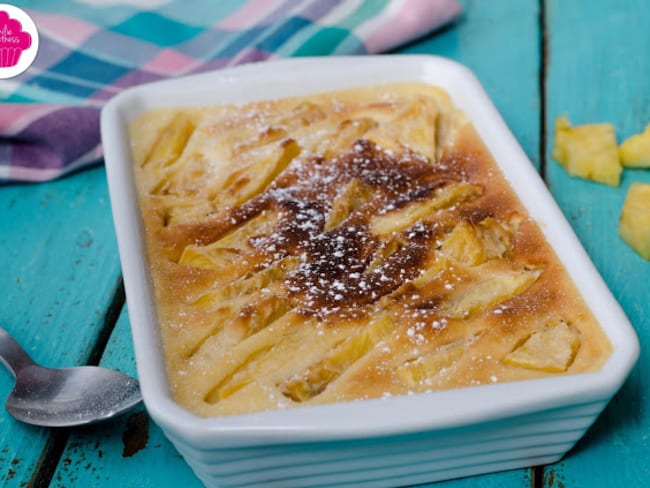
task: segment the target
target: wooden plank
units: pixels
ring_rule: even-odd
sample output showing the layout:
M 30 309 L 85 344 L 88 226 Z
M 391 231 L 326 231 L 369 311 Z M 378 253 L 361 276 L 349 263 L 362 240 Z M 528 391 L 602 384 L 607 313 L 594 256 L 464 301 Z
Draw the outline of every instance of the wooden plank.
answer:
M 650 264 L 634 253 L 616 234 L 621 207 L 629 185 L 634 181 L 650 182 L 650 170 L 625 170 L 620 187 L 614 188 L 570 177 L 550 157 L 554 120 L 557 115 L 566 114 L 576 124 L 595 122 L 610 122 L 614 124 L 620 140 L 642 129 L 650 120 L 650 58 L 646 50 L 650 42 L 650 10 L 645 0 L 628 0 L 617 2 L 602 0 L 547 1 L 546 18 L 548 35 L 547 94 L 547 180 L 553 194 L 608 285 L 623 307 L 640 336 L 641 356 L 635 369 L 621 390 L 585 437 L 563 462 L 547 468 L 545 486 L 646 486 L 650 477 L 650 379 L 644 372 L 650 363 L 650 308 Z
M 399 53 L 436 54 L 456 60 L 466 65 L 474 72 L 528 156 L 537 168 L 539 163 L 540 131 L 540 101 L 539 78 L 540 56 L 539 9 L 537 0 L 511 0 L 473 1 L 467 0 L 462 2 L 464 9 L 463 17 L 454 25 L 433 36 L 401 49 Z M 427 486 L 455 488 L 469 487 L 531 486 L 531 470 L 523 469 L 450 481 Z
M 144 408 L 140 407 L 113 421 L 77 430 L 71 436 L 53 478 L 51 486 L 65 488 L 72 486 L 105 487 L 174 488 L 180 486 L 187 488 L 203 486 L 158 427 L 151 421 Z M 128 315 L 125 308 L 118 321 L 101 362 L 102 366 L 117 369 L 127 374 L 136 375 Z
M 17 185 L 0 187 L 0 278 L 3 299 L 0 303 L 0 324 L 16 338 L 37 362 L 50 366 L 68 366 L 85 363 L 101 327 L 119 277 L 119 267 L 103 168 L 96 168 L 55 182 L 36 185 Z M 27 426 L 13 420 L 2 407 L 0 411 L 0 482 L 8 486 L 24 486 L 31 478 L 49 434 L 48 430 Z M 13 378 L 3 371 L 0 375 L 0 397 L 7 395 L 13 386 Z

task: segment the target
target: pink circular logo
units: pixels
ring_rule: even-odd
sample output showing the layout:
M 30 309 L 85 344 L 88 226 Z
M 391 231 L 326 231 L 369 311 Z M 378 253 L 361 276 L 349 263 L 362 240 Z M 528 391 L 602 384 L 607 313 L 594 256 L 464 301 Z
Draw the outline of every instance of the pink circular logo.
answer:
M 20 8 L 6 4 L 0 4 L 0 79 L 10 78 L 21 74 L 34 62 L 38 49 L 38 32 L 35 24 L 29 15 Z

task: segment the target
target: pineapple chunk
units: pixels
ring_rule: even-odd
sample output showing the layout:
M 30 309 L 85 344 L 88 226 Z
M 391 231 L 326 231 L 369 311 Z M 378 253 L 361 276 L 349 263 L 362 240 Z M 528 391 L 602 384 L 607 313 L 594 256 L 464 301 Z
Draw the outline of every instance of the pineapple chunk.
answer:
M 231 301 L 237 301 L 240 297 L 254 294 L 260 290 L 271 288 L 299 264 L 299 259 L 295 257 L 287 257 L 273 263 L 268 267 L 249 276 L 245 276 L 224 286 L 220 286 L 213 290 L 204 293 L 192 300 L 191 304 L 205 310 L 215 309 Z
M 386 262 L 387 259 L 406 245 L 407 241 L 398 235 L 394 235 L 389 240 L 382 242 L 377 250 L 376 250 L 370 263 L 367 267 L 365 271 L 366 274 L 376 270 L 381 265 Z
M 238 314 L 228 326 L 230 328 L 238 331 L 242 334 L 238 337 L 240 341 L 266 327 L 287 313 L 291 308 L 289 301 L 287 299 L 272 294 L 268 296 L 260 295 L 260 297 L 253 300 L 258 300 L 258 302 L 243 307 Z
M 195 129 L 195 125 L 189 118 L 183 117 L 176 117 L 161 133 L 154 145 L 152 150 L 143 165 L 152 164 L 162 167 L 168 166 L 178 160 L 186 146 L 189 139 Z
M 236 228 L 218 240 L 205 246 L 192 244 L 185 247 L 178 262 L 181 265 L 189 266 L 201 269 L 209 269 L 220 270 L 225 281 L 236 278 L 246 273 L 252 263 L 244 264 L 246 254 L 251 250 L 250 239 L 254 236 L 266 235 L 273 228 L 279 218 L 277 212 L 263 212 Z M 239 267 L 235 264 L 239 262 Z
M 459 262 L 472 266 L 480 264 L 486 260 L 483 244 L 477 233 L 475 228 L 468 222 L 464 220 L 457 224 L 442 245 L 441 250 L 445 255 Z
M 248 250 L 252 238 L 267 235 L 273 231 L 280 219 L 280 214 L 276 211 L 272 210 L 262 212 L 251 219 L 246 221 L 241 225 L 234 228 L 218 240 L 208 245 L 214 247 L 233 248 L 237 247 Z
M 256 362 L 260 361 L 272 348 L 269 344 L 255 351 L 243 361 L 235 371 L 228 376 L 220 383 L 213 388 L 205 397 L 205 401 L 209 403 L 216 403 L 229 397 L 236 393 L 243 388 L 254 381 L 254 376 L 250 371 L 256 366 Z
M 646 260 L 650 260 L 650 184 L 640 183 L 632 183 L 629 189 L 622 210 L 619 225 L 619 234 L 627 244 L 631 246 L 634 250 Z
M 513 237 L 518 225 L 519 217 L 515 214 L 504 224 L 491 217 L 487 218 L 475 225 L 464 220 L 457 224 L 446 238 L 441 247 L 442 254 L 458 262 L 471 266 L 476 266 L 490 259 L 501 258 L 511 249 Z
M 503 359 L 505 363 L 514 366 L 555 373 L 565 372 L 573 362 L 581 344 L 580 333 L 576 328 L 561 320 L 555 320 L 546 325 L 542 330 L 534 332 Z
M 163 226 L 168 226 L 199 221 L 203 220 L 209 215 L 215 212 L 215 207 L 211 201 L 203 201 L 197 202 L 196 199 L 188 198 L 184 196 L 167 195 L 160 200 L 164 204 L 164 208 L 160 212 L 162 219 Z
M 227 360 L 223 362 L 221 370 L 207 373 L 214 373 L 212 387 L 205 393 L 204 400 L 208 403 L 215 404 L 232 396 L 248 386 L 263 382 L 271 374 L 286 366 L 290 351 L 295 351 L 300 345 L 305 343 L 313 336 L 313 321 L 301 321 L 302 326 L 298 330 L 294 330 L 296 316 L 290 312 L 277 317 L 266 327 L 246 337 L 246 339 L 236 344 L 232 344 L 227 354 Z M 201 347 L 192 358 L 192 362 L 199 363 L 206 360 L 203 367 L 210 370 L 213 366 L 215 351 L 215 340 L 219 336 L 211 336 Z M 226 330 L 230 329 L 234 324 L 228 324 Z
M 503 258 L 505 254 L 509 252 L 513 245 L 514 234 L 517 232 L 521 220 L 521 216 L 514 212 L 505 222 L 500 222 L 490 216 L 477 224 L 477 232 L 481 239 L 486 259 Z
M 315 152 L 322 155 L 326 159 L 330 159 L 347 150 L 353 145 L 355 141 L 363 137 L 363 135 L 378 125 L 373 119 L 367 118 L 361 118 L 359 119 L 346 119 L 339 123 L 335 130 L 329 137 L 323 138 L 322 142 L 316 147 Z
M 248 139 L 238 143 L 234 144 L 234 154 L 238 154 L 249 151 L 253 151 L 255 150 L 282 140 L 288 138 L 288 134 L 286 130 L 282 128 L 272 127 L 267 127 L 252 136 Z
M 231 204 L 235 206 L 240 205 L 262 192 L 291 162 L 295 157 L 299 155 L 302 149 L 294 139 L 286 139 L 274 146 L 265 146 L 259 149 L 258 158 L 252 171 L 250 166 L 240 171 L 236 171 L 225 181 L 226 191 L 231 198 Z
M 462 181 L 449 184 L 435 190 L 432 196 L 425 200 L 415 200 L 410 202 L 404 207 L 386 212 L 371 219 L 370 228 L 372 233 L 379 236 L 385 236 L 394 232 L 400 232 L 419 221 L 432 216 L 437 211 L 477 197 L 483 192 L 483 186 Z
M 646 168 L 650 167 L 650 122 L 643 132 L 632 136 L 623 142 L 619 148 L 619 153 L 621 164 L 625 167 L 642 167 Z
M 404 146 L 413 150 L 427 158 L 431 161 L 435 160 L 436 152 L 436 121 L 439 111 L 435 102 L 429 98 L 418 98 L 409 103 L 405 104 L 399 114 L 388 123 L 383 124 L 368 133 L 368 139 L 386 150 L 401 151 Z
M 322 393 L 329 384 L 335 380 L 354 363 L 370 351 L 393 330 L 393 321 L 391 315 L 383 315 L 371 323 L 358 334 L 350 337 L 323 359 L 309 367 L 301 373 L 288 379 L 281 387 L 283 394 L 297 402 L 306 401 Z
M 401 366 L 397 370 L 397 374 L 400 380 L 410 387 L 414 387 L 421 383 L 426 382 L 445 369 L 453 365 L 464 353 L 467 346 L 465 340 L 444 346 L 430 355 L 410 361 Z
M 243 254 L 241 250 L 237 249 L 218 247 L 206 247 L 190 245 L 185 247 L 178 262 L 181 265 L 188 266 L 200 269 L 208 269 L 219 270 L 225 273 L 229 276 L 238 271 L 236 265 L 237 262 L 241 261 Z
M 397 369 L 397 374 L 400 380 L 408 386 L 413 387 L 423 383 L 430 383 L 434 377 L 448 368 L 452 367 L 481 336 L 484 332 L 481 330 L 471 336 L 449 343 L 443 345 L 432 353 L 417 358 L 406 362 Z
M 552 153 L 553 158 L 561 164 L 570 175 L 603 183 L 615 187 L 619 186 L 622 169 L 619 159 L 618 149 L 614 127 L 610 124 L 590 124 L 572 127 L 566 117 L 558 117 L 556 121 L 554 146 Z
M 372 191 L 368 188 L 364 187 L 362 183 L 354 177 L 339 193 L 333 201 L 331 210 L 327 218 L 324 229 L 326 231 L 330 230 L 338 226 L 354 212 L 372 198 Z
M 442 316 L 459 319 L 463 319 L 481 312 L 497 304 L 505 301 L 527 290 L 539 277 L 542 273 L 542 269 L 501 269 L 497 266 L 491 266 L 483 265 L 481 269 L 483 276 L 470 286 L 458 289 L 447 297 L 440 305 L 439 312 Z

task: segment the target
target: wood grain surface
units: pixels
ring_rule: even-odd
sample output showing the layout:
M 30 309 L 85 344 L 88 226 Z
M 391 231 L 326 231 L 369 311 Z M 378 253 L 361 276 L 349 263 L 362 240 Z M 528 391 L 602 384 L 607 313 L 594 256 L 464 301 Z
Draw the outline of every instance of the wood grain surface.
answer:
M 644 0 L 464 0 L 464 15 L 453 25 L 396 51 L 401 53 L 438 54 L 462 62 L 475 72 L 532 162 L 540 172 L 583 245 L 638 332 L 642 349 L 640 360 L 625 385 L 581 441 L 562 461 L 550 466 L 504 472 L 435 484 L 446 487 L 561 487 L 650 486 L 650 355 L 650 262 L 644 261 L 617 236 L 617 225 L 626 190 L 633 181 L 650 182 L 650 170 L 625 170 L 619 189 L 570 177 L 551 157 L 555 116 L 566 114 L 573 123 L 613 122 L 620 140 L 643 129 L 650 119 L 650 4 Z M 36 361 L 48 366 L 99 364 L 136 374 L 104 169 L 98 166 L 46 184 L 0 186 L 0 324 L 17 338 Z M 22 425 L 0 410 L 0 487 L 197 487 L 202 485 L 141 407 L 114 421 L 81 429 L 50 430 Z M 7 396 L 14 382 L 8 373 L 0 372 L 0 397 Z
M 546 104 L 546 182 L 591 258 L 638 333 L 641 345 L 641 356 L 628 380 L 588 433 L 560 464 L 545 468 L 545 485 L 551 487 L 573 487 L 650 486 L 650 378 L 647 373 L 650 363 L 650 262 L 645 261 L 623 242 L 617 233 L 620 211 L 629 185 L 636 180 L 650 183 L 650 170 L 624 170 L 620 187 L 615 188 L 570 177 L 549 157 L 555 117 L 566 113 L 573 123 L 610 122 L 616 129 L 619 141 L 643 129 L 650 120 L 650 19 L 650 4 L 644 0 L 606 1 L 548 1 L 545 10 L 546 42 L 548 51 L 545 80 Z

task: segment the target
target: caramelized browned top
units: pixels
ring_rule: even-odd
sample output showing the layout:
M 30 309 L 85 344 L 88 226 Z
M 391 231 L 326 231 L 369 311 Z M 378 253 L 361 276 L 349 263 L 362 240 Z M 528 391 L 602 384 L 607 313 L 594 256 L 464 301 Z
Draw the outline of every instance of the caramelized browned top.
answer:
M 429 198 L 434 190 L 451 182 L 449 172 L 414 154 L 396 155 L 385 151 L 368 141 L 362 139 L 355 142 L 351 150 L 330 161 L 314 157 L 288 168 L 265 192 L 232 212 L 230 219 L 234 228 L 263 211 L 272 208 L 279 212 L 279 225 L 271 234 L 250 240 L 252 247 L 267 258 L 262 262 L 268 263 L 289 255 L 301 255 L 302 264 L 287 276 L 283 283 L 288 293 L 297 303 L 301 313 L 317 315 L 322 318 L 326 315 L 359 312 L 359 306 L 377 301 L 420 273 L 425 262 L 434 233 L 432 228 L 422 225 L 408 229 L 398 251 L 394 252 L 370 274 L 365 272 L 382 241 L 369 230 L 369 221 L 372 216 L 401 208 L 410 202 Z M 324 229 L 327 217 L 338 192 L 355 179 L 373 197 L 339 225 L 329 230 Z

